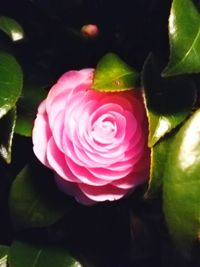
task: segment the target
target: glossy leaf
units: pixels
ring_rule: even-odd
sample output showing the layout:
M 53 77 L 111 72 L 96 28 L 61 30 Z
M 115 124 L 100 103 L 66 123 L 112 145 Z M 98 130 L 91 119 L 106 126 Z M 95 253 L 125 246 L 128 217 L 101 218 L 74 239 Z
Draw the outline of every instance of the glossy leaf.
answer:
M 164 70 L 163 73 L 164 76 L 169 76 L 187 73 L 199 73 L 200 71 L 200 15 L 194 5 L 192 0 L 174 0 L 172 4 L 169 20 L 169 28 L 170 50 L 170 57 L 168 65 Z
M 24 32 L 20 24 L 15 20 L 9 17 L 4 16 L 0 16 L 0 30 L 1 30 L 7 34 L 12 40 L 13 41 L 18 41 L 24 38 Z
M 5 115 L 3 117 L 0 121 L 0 154 L 3 159 L 8 163 L 12 162 L 11 161 L 12 144 L 14 131 L 16 119 L 16 110 L 17 109 L 13 108 Z
M 31 165 L 27 165 L 18 175 L 12 185 L 10 193 L 9 202 L 10 211 L 12 220 L 14 225 L 18 227 L 24 228 L 35 227 L 41 227 L 50 225 L 56 222 L 64 216 L 71 206 L 69 200 L 67 203 L 67 200 L 57 188 L 56 184 L 54 182 L 51 172 L 45 168 L 33 164 Z
M 177 134 L 172 142 L 165 168 L 165 173 L 163 181 L 163 196 L 165 217 L 171 234 L 178 247 L 188 254 L 188 252 L 195 240 L 199 240 L 200 226 L 200 181 L 199 177 L 200 171 L 200 122 L 200 108 L 191 117 L 182 127 Z
M 44 266 L 53 267 L 82 267 L 82 266 L 76 259 L 72 257 L 66 249 L 65 247 L 52 246 L 38 245 L 30 244 L 18 241 L 14 241 L 12 244 L 10 249 L 9 264 L 10 267 L 46 267 Z
M 139 75 L 138 74 L 133 68 L 129 66 L 116 55 L 112 53 L 108 53 L 100 60 L 96 68 L 92 87 L 97 90 L 99 91 L 112 92 L 119 91 L 123 91 L 132 89 L 137 86 L 138 82 Z
M 174 135 L 171 136 L 166 138 L 157 143 L 151 150 L 151 161 L 150 174 L 150 178 L 147 191 L 145 194 L 146 199 L 147 198 L 151 197 L 155 197 L 161 194 L 162 190 L 164 172 L 165 168 L 166 160 L 167 160 L 170 147 L 171 143 L 173 140 Z
M 9 247 L 4 245 L 0 245 L 0 267 L 6 267 L 7 265 L 8 256 L 9 252 Z
M 15 130 L 15 133 L 28 137 L 32 135 L 32 133 L 33 123 L 36 116 L 37 110 L 38 107 L 41 101 L 46 97 L 47 93 L 47 91 L 41 86 L 34 84 L 25 84 L 22 93 L 22 95 L 17 104 L 17 118 Z
M 7 113 L 10 109 L 14 107 L 21 93 L 23 82 L 23 76 L 21 68 L 13 56 L 5 52 L 0 51 L 0 56 L 0 118 Z
M 145 95 L 145 99 L 149 124 L 149 136 L 148 145 L 151 147 L 155 145 L 160 139 L 175 128 L 186 119 L 189 114 L 190 114 L 196 100 L 196 90 L 195 85 L 193 81 L 190 77 L 178 77 L 162 78 L 160 74 L 162 69 L 162 64 L 160 64 L 152 54 L 147 59 L 145 63 L 142 75 L 142 80 L 144 88 Z

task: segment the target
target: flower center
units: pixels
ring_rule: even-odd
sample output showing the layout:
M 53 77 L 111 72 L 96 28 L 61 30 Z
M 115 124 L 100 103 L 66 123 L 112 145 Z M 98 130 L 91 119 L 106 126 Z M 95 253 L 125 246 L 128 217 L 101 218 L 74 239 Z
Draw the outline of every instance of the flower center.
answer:
M 103 115 L 94 122 L 92 129 L 92 135 L 95 141 L 105 144 L 113 142 L 112 141 L 115 137 L 117 130 L 116 122 L 114 120 L 113 116 L 109 115 Z
M 103 132 L 104 130 L 105 134 L 108 134 L 109 136 L 109 134 L 114 132 L 115 128 L 115 127 L 112 122 L 108 121 L 103 121 L 100 125 L 100 129 L 101 127 Z

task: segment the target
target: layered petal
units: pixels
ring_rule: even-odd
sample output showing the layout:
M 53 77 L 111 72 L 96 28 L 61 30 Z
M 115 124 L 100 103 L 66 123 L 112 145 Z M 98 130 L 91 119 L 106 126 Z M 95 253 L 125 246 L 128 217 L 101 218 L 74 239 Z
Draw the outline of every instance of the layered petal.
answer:
M 38 159 L 45 165 L 48 167 L 50 167 L 49 163 L 47 159 L 47 148 L 48 142 L 52 135 L 48 122 L 48 117 L 46 113 L 45 104 L 46 106 L 46 101 L 44 100 L 40 105 L 38 109 L 38 113 L 34 123 L 33 132 L 32 131 L 33 141 L 33 150 Z M 41 141 L 42 139 L 42 143 Z
M 136 90 L 117 93 L 104 93 L 96 91 L 91 88 L 93 79 L 94 69 L 85 69 L 80 71 L 70 71 L 64 74 L 51 89 L 46 99 L 39 107 L 33 130 L 33 148 L 36 155 L 41 162 L 55 171 L 55 180 L 61 190 L 66 193 L 75 197 L 78 202 L 87 205 L 91 205 L 97 202 L 118 200 L 133 191 L 136 186 L 142 183 L 148 178 L 149 170 L 149 150 L 147 147 L 147 137 L 148 133 L 147 120 L 140 90 Z

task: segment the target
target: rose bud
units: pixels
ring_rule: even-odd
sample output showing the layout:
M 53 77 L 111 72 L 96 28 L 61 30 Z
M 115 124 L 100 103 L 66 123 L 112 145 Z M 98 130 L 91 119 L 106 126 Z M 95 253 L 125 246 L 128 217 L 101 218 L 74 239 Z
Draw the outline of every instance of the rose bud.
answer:
M 33 150 L 38 159 L 45 165 L 55 171 L 55 179 L 60 189 L 66 193 L 75 197 L 78 202 L 87 205 L 91 205 L 97 202 L 117 200 L 131 193 L 135 187 L 148 179 L 149 171 L 149 150 L 147 146 L 148 125 L 143 101 L 140 90 L 133 90 L 121 92 L 100 92 L 92 89 L 92 85 L 94 73 L 94 69 L 84 69 L 79 71 L 69 71 L 64 74 L 50 90 L 46 99 L 40 104 L 34 125 L 33 132 Z
M 98 36 L 99 32 L 99 30 L 97 26 L 93 24 L 87 24 L 89 25 L 85 25 L 81 28 L 81 32 L 84 37 L 89 38 L 96 38 Z

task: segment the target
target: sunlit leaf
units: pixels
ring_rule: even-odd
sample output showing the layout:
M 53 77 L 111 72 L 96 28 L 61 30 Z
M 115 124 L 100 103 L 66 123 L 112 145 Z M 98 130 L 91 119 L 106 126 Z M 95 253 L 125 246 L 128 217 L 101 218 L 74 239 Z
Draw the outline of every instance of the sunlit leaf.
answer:
M 12 144 L 13 138 L 14 130 L 16 119 L 16 110 L 17 109 L 13 108 L 5 115 L 1 118 L 0 123 L 0 154 L 3 159 L 8 163 L 12 162 L 11 161 Z
M 123 91 L 132 89 L 137 86 L 139 77 L 138 72 L 131 67 L 129 66 L 116 55 L 112 53 L 108 53 L 100 60 L 96 68 L 92 87 L 97 90 L 100 91 L 112 92 L 119 91 Z
M 14 241 L 11 245 L 9 259 L 9 266 L 12 267 L 47 267 L 45 266 L 52 267 L 82 267 L 82 265 L 75 258 L 70 255 L 66 248 L 61 246 L 35 245 L 34 244 L 26 243 L 18 241 Z
M 169 20 L 169 28 L 170 50 L 170 57 L 168 65 L 164 70 L 163 73 L 164 76 L 170 76 L 187 73 L 200 73 L 200 15 L 197 9 L 193 4 L 192 0 L 173 0 Z
M 184 253 L 188 253 L 192 246 L 195 240 L 199 240 L 200 234 L 200 181 L 199 177 L 200 171 L 200 122 L 200 110 L 197 110 L 191 117 L 182 127 L 176 135 L 171 145 L 165 168 L 165 174 L 163 180 L 163 196 L 165 217 L 171 234 L 176 244 Z
M 13 56 L 5 52 L 0 51 L 0 118 L 7 113 L 10 109 L 14 107 L 21 93 L 23 82 L 23 76 L 21 68 Z
M 0 245 L 0 267 L 7 267 L 8 256 L 9 252 L 9 247 L 4 245 Z
M 13 41 L 18 41 L 24 38 L 24 32 L 20 24 L 15 20 L 9 17 L 4 16 L 0 16 L 0 30 L 1 30 L 7 34 Z

